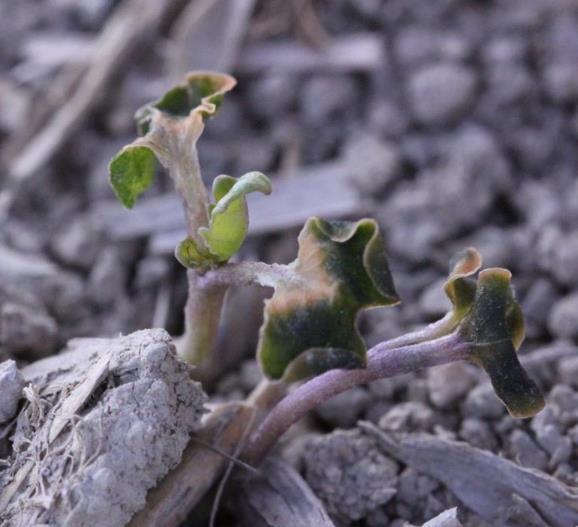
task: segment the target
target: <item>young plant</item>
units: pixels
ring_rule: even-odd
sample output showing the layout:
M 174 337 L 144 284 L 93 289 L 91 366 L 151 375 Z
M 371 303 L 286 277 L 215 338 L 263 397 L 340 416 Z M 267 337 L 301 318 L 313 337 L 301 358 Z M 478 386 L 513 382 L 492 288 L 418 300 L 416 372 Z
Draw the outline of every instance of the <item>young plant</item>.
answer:
M 257 355 L 265 379 L 248 401 L 260 410 L 243 456 L 252 463 L 259 463 L 282 434 L 305 413 L 323 401 L 358 384 L 456 360 L 468 360 L 482 367 L 488 374 L 496 392 L 514 417 L 524 418 L 538 413 L 545 404 L 539 389 L 521 367 L 516 353 L 524 337 L 523 317 L 512 288 L 510 271 L 495 268 L 481 271 L 481 258 L 475 249 L 467 249 L 453 260 L 444 289 L 453 306 L 445 317 L 421 330 L 384 342 L 368 351 L 355 323 L 361 310 L 399 303 L 378 224 L 370 218 L 357 221 L 329 221 L 310 217 L 300 234 L 297 260 L 287 265 L 252 262 L 229 263 L 229 259 L 239 250 L 248 232 L 247 193 L 254 192 L 271 193 L 270 181 L 262 174 L 254 171 L 237 179 L 222 175 L 213 180 L 212 203 L 202 180 L 195 146 L 207 120 L 215 114 L 224 96 L 236 83 L 229 75 L 196 71 L 158 100 L 138 111 L 136 117 L 140 138 L 121 150 L 110 164 L 110 179 L 117 197 L 129 209 L 152 182 L 158 162 L 168 170 L 183 200 L 188 236 L 176 247 L 175 256 L 187 269 L 189 296 L 185 310 L 186 330 L 177 347 L 180 357 L 193 364 L 216 359 L 211 356 L 225 293 L 229 286 L 254 284 L 274 288 L 274 295 L 265 303 L 263 324 L 260 331 Z M 289 385 L 299 385 L 286 396 Z

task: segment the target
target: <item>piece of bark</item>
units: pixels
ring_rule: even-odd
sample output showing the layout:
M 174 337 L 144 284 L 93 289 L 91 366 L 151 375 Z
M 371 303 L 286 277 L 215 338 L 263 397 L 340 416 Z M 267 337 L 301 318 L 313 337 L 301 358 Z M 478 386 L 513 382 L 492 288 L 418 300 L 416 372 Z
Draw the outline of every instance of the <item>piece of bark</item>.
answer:
M 334 524 L 325 510 L 321 502 L 315 495 L 311 489 L 293 467 L 280 459 L 268 458 L 261 466 L 258 473 L 246 479 L 241 486 L 238 501 L 242 524 L 248 527 L 334 527 Z
M 567 486 L 554 478 L 540 471 L 521 467 L 510 461 L 486 451 L 472 447 L 465 443 L 447 440 L 426 434 L 411 435 L 387 433 L 370 423 L 364 422 L 359 424 L 360 428 L 376 440 L 378 447 L 407 465 L 444 483 L 447 488 L 466 506 L 493 525 L 498 525 L 499 515 L 520 505 L 513 498 L 516 494 L 530 505 L 535 517 L 542 518 L 546 526 L 553 527 L 575 527 L 578 523 L 578 489 Z
M 199 384 L 191 380 L 191 369 L 177 358 L 170 336 L 163 330 L 144 330 L 116 339 L 86 339 L 87 351 L 80 343 L 59 360 L 56 356 L 23 369 L 24 378 L 30 382 L 23 392 L 27 400 L 18 416 L 12 440 L 13 451 L 4 470 L 0 474 L 0 524 L 7 526 L 34 525 L 73 527 L 120 527 L 125 525 L 134 513 L 145 505 L 146 492 L 178 463 L 193 431 L 199 428 L 206 398 Z
M 254 74 L 264 70 L 273 71 L 282 71 L 297 74 L 311 71 L 362 72 L 373 71 L 382 66 L 385 60 L 384 46 L 382 36 L 375 33 L 367 32 L 332 38 L 330 43 L 318 51 L 302 44 L 289 41 L 281 41 L 268 43 L 260 42 L 252 45 L 248 45 L 239 58 L 238 71 L 244 74 Z
M 255 0 L 202 0 L 189 3 L 177 21 L 172 36 L 174 43 L 173 59 L 169 61 L 170 72 L 173 78 L 179 79 L 189 70 L 210 70 L 224 72 L 231 72 L 248 28 L 251 13 L 254 7 Z
M 173 470 L 153 489 L 147 494 L 146 507 L 133 517 L 128 527 L 178 527 L 212 486 L 223 471 L 228 461 L 227 457 L 217 451 L 233 456 L 252 419 L 253 409 L 240 403 L 232 403 L 221 406 L 208 415 L 204 422 L 202 431 L 191 439 L 178 466 Z
M 461 523 L 458 518 L 457 508 L 454 508 L 444 511 L 434 518 L 433 518 L 421 526 L 423 527 L 463 527 Z

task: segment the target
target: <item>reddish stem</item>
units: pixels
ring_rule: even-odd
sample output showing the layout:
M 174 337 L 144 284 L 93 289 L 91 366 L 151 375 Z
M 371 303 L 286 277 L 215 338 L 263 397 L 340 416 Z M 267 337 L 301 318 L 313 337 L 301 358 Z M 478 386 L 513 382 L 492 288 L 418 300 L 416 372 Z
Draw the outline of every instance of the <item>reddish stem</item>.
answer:
M 324 401 L 357 385 L 388 377 L 410 372 L 421 368 L 439 365 L 467 358 L 470 345 L 462 340 L 457 333 L 429 341 L 391 349 L 391 343 L 378 344 L 368 352 L 368 364 L 365 369 L 347 370 L 333 370 L 314 378 L 298 387 L 275 406 L 252 435 L 242 457 L 249 463 L 255 465 L 260 463 L 279 439 L 291 426 Z

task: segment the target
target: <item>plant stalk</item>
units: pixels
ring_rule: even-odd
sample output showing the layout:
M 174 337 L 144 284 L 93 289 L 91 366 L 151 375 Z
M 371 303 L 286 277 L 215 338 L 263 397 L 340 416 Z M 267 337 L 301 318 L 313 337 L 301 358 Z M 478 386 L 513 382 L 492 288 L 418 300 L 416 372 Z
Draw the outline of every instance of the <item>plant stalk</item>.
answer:
M 190 269 L 187 271 L 188 285 L 188 297 L 185 309 L 185 331 L 182 337 L 176 343 L 179 356 L 186 362 L 190 364 L 199 365 L 209 356 L 215 345 L 225 296 L 228 286 L 220 284 L 203 284 L 202 277 L 196 270 Z
M 470 347 L 456 332 L 452 334 L 430 341 L 392 348 L 390 343 L 380 343 L 368 352 L 368 365 L 365 369 L 345 370 L 331 370 L 303 384 L 290 393 L 276 406 L 272 409 L 252 435 L 248 445 L 243 454 L 243 459 L 254 466 L 260 463 L 279 439 L 291 426 L 324 401 L 357 385 L 366 383 L 379 379 L 406 373 L 426 367 L 439 365 L 467 358 Z

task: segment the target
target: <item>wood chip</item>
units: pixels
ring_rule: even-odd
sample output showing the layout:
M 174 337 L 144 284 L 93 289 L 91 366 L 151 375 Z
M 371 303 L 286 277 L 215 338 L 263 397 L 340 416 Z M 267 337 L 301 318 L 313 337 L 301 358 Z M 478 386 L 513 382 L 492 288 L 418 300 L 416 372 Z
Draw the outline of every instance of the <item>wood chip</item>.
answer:
M 291 465 L 279 459 L 268 458 L 262 465 L 258 474 L 247 480 L 243 486 L 239 498 L 240 508 L 243 524 L 249 527 L 334 527 L 334 524 L 325 510 L 321 502 L 315 495 L 309 486 Z
M 526 511 L 527 525 L 536 525 L 535 518 L 543 518 L 544 526 L 555 527 L 575 527 L 578 523 L 578 489 L 567 486 L 545 473 L 521 467 L 510 461 L 489 452 L 472 447 L 462 442 L 452 441 L 425 434 L 408 435 L 387 433 L 369 422 L 359 423 L 360 428 L 376 440 L 379 448 L 411 467 L 440 481 L 465 505 L 493 525 L 502 525 L 501 519 L 520 511 L 519 500 L 513 498 L 517 496 L 529 504 L 531 511 Z
M 281 71 L 292 73 L 300 73 L 312 71 L 360 72 L 373 71 L 383 65 L 385 60 L 383 39 L 381 35 L 374 33 L 359 33 L 335 38 L 326 46 L 319 51 L 293 41 L 280 41 L 269 43 L 260 42 L 247 47 L 240 57 L 238 67 L 239 72 L 254 74 L 264 70 Z

